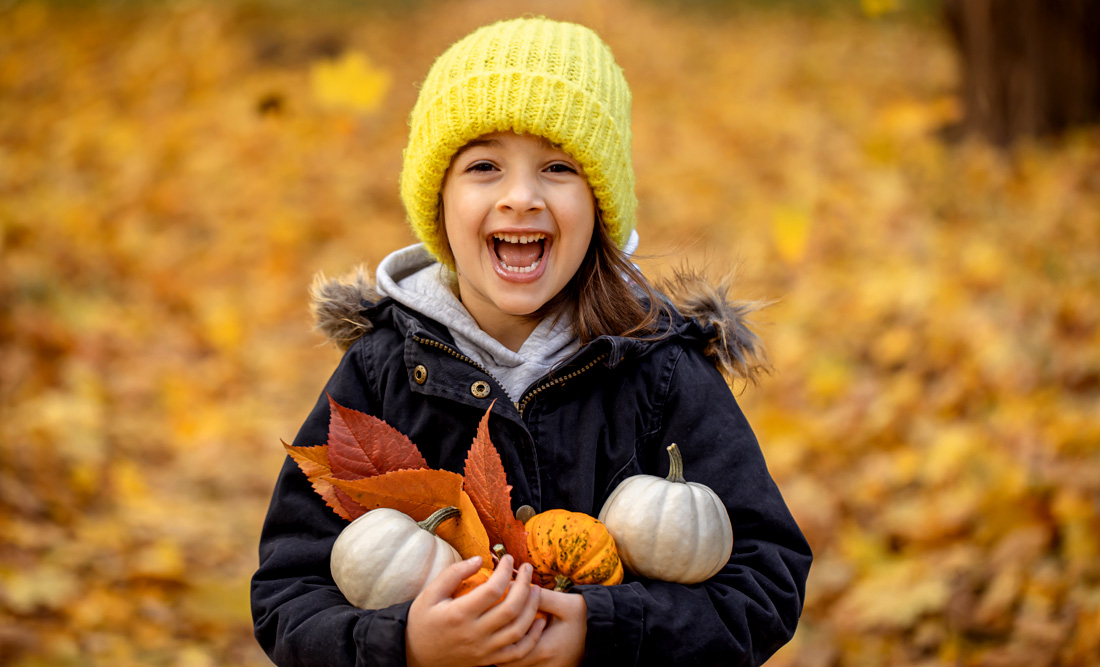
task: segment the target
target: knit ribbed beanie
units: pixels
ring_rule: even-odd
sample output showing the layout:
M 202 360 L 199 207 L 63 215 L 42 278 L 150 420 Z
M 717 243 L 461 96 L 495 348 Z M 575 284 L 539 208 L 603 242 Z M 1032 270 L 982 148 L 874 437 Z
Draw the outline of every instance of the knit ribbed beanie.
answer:
M 479 29 L 452 45 L 430 68 L 410 117 L 410 134 L 401 177 L 401 194 L 412 229 L 436 259 L 450 263 L 439 218 L 439 200 L 444 176 L 455 153 L 471 140 L 492 132 L 507 131 L 541 136 L 557 145 L 580 163 L 596 198 L 602 221 L 612 239 L 622 248 L 635 224 L 636 203 L 631 155 L 630 89 L 608 46 L 590 28 L 538 17 L 501 21 Z

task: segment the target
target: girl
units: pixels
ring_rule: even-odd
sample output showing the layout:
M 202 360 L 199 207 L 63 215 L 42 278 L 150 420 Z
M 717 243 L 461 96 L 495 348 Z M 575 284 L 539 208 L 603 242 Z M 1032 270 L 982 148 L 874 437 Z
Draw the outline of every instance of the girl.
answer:
M 349 605 L 329 576 L 330 547 L 346 523 L 325 505 L 290 458 L 279 477 L 260 541 L 260 567 L 251 583 L 256 638 L 278 665 L 609 665 L 760 664 L 791 637 L 798 621 L 811 554 L 767 470 L 755 437 L 731 394 L 726 378 L 751 378 L 758 366 L 757 341 L 741 320 L 742 311 L 696 279 L 684 279 L 657 293 L 627 258 L 635 224 L 629 89 L 607 46 L 586 27 L 536 18 L 507 21 L 481 28 L 452 46 L 432 65 L 412 114 L 400 192 L 420 244 L 398 251 L 382 261 L 374 284 L 361 272 L 350 280 L 315 284 L 315 310 L 323 330 L 347 351 L 324 391 L 338 403 L 382 418 L 419 445 L 430 467 L 461 471 L 480 418 L 494 400 L 490 434 L 504 462 L 516 510 L 563 508 L 596 516 L 614 487 L 632 474 L 667 474 L 666 445 L 679 443 L 688 476 L 715 489 L 728 508 L 736 539 L 726 568 L 703 584 L 683 585 L 630 577 L 618 586 L 577 586 L 565 594 L 532 587 L 530 566 L 524 565 L 510 584 L 513 561 L 506 555 L 487 584 L 456 600 L 450 593 L 481 565 L 476 558 L 450 567 L 410 602 L 370 612 Z M 326 443 L 330 403 L 324 393 L 294 441 L 299 447 Z

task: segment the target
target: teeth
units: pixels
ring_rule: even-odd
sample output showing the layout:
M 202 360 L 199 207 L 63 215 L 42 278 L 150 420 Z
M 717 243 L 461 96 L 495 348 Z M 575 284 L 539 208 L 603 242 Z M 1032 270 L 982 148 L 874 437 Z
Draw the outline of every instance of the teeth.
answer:
M 535 232 L 526 234 L 494 233 L 493 238 L 497 240 L 509 243 L 524 244 L 543 241 L 547 238 L 546 234 Z M 513 267 L 498 259 L 502 268 L 509 272 L 521 274 L 530 273 L 538 268 L 543 258 L 539 257 L 532 265 L 524 267 Z
M 542 241 L 546 238 L 546 234 L 536 233 L 519 235 L 515 234 L 495 233 L 492 238 L 509 243 L 526 243 Z
M 512 267 L 501 261 L 500 264 L 506 271 L 523 274 L 533 272 L 541 263 L 542 259 L 541 257 L 531 265 L 526 267 Z

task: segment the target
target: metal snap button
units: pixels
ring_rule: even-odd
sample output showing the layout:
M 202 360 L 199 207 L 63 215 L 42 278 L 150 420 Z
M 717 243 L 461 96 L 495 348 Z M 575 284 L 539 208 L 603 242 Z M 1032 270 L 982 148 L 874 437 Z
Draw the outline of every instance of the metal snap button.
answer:
M 426 382 L 428 373 L 426 367 L 423 365 L 417 365 L 414 369 L 414 379 L 416 383 L 422 385 Z
M 524 524 L 535 516 L 536 512 L 532 506 L 526 504 L 521 506 L 516 510 L 515 515 L 517 520 Z
M 478 398 L 484 398 L 490 395 L 490 386 L 488 382 L 481 380 L 477 380 L 471 386 L 471 391 L 472 395 Z

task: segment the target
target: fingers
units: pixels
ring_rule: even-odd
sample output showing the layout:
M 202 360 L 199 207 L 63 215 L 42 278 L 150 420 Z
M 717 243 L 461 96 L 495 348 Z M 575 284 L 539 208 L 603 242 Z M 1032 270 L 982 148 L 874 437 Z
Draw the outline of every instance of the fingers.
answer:
M 542 636 L 547 624 L 546 618 L 537 618 L 524 636 L 518 641 L 513 644 L 504 647 L 490 656 L 493 664 L 512 667 L 522 667 L 528 663 L 525 659 L 533 658 L 533 652 Z
M 522 564 L 516 575 L 515 580 L 505 584 L 507 588 L 501 591 L 502 599 L 498 596 L 499 603 L 484 616 L 483 623 L 486 630 L 490 632 L 495 632 L 512 622 L 522 612 L 532 593 L 530 584 L 532 569 L 529 564 Z M 504 564 L 503 558 L 494 578 Z M 530 623 L 528 619 L 528 626 L 523 626 L 525 632 Z M 515 641 L 518 636 L 508 642 Z
M 538 611 L 540 597 L 544 590 L 532 584 L 533 568 L 525 564 L 521 569 L 521 573 L 513 584 L 513 588 L 509 591 L 509 595 L 515 597 L 505 602 L 511 605 L 510 610 L 514 610 L 518 622 L 525 628 L 529 627 Z
M 538 645 L 548 622 L 545 617 L 537 618 L 541 590 L 530 583 L 534 571 L 528 563 L 521 566 L 513 582 L 512 577 L 513 558 L 505 556 L 485 582 L 457 598 L 452 597 L 462 580 L 478 571 L 480 559 L 474 558 L 448 567 L 431 582 L 412 603 L 406 630 L 407 654 L 425 664 L 445 656 L 464 656 L 470 659 L 458 661 L 465 664 L 488 664 L 516 660 L 529 655 Z
M 542 590 L 540 600 L 540 610 L 551 614 L 535 647 L 524 656 L 509 663 L 507 667 L 530 667 L 534 665 L 578 665 L 583 658 L 587 634 L 587 605 L 582 595 Z
M 541 590 L 530 583 L 532 572 L 531 566 L 524 563 L 511 585 L 504 599 L 480 619 L 479 624 L 489 634 L 491 646 L 502 648 L 519 642 L 532 628 L 538 609 L 538 602 Z
M 478 617 L 498 603 L 507 591 L 511 577 L 513 560 L 511 556 L 506 555 L 500 561 L 490 577 L 471 591 L 453 601 L 458 605 L 471 617 Z
M 558 592 L 550 590 L 542 590 L 539 602 L 539 610 L 543 611 L 550 615 L 562 618 L 567 617 L 572 618 L 587 614 L 587 606 L 582 595 L 571 593 Z
M 422 590 L 418 597 L 423 599 L 426 604 L 433 605 L 450 597 L 464 579 L 477 572 L 481 565 L 482 560 L 480 556 L 474 556 L 446 568 Z
M 571 594 L 550 590 L 546 590 L 540 598 L 539 609 L 549 614 L 555 616 L 560 616 L 565 610 L 564 604 L 568 601 L 564 599 L 571 595 Z

